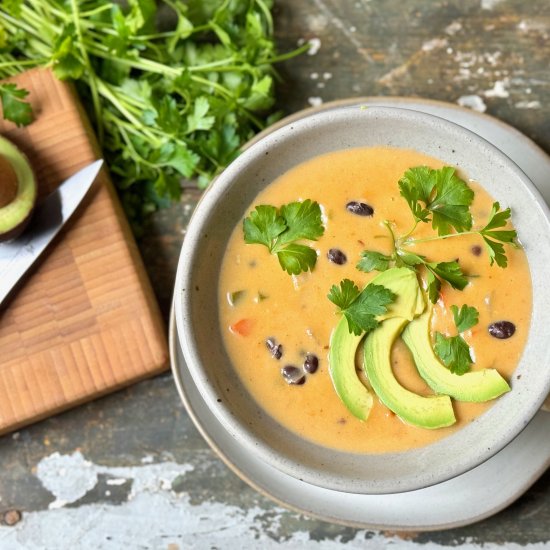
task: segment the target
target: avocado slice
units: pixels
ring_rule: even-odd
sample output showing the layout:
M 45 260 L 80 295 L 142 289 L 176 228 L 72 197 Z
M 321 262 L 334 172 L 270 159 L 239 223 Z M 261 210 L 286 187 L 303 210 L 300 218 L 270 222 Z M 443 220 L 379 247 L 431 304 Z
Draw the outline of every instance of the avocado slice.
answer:
M 342 316 L 331 336 L 329 352 L 329 371 L 335 391 L 345 405 L 352 414 L 361 420 L 367 420 L 373 404 L 373 397 L 368 388 L 361 382 L 356 371 L 355 360 L 357 349 L 365 334 L 357 336 L 349 332 L 346 319 Z M 425 298 L 419 286 L 416 275 L 412 270 L 405 268 L 392 268 L 374 277 L 370 284 L 382 285 L 392 291 L 396 297 L 395 301 L 389 306 L 387 313 L 380 317 L 379 321 L 397 316 L 410 320 L 424 311 L 425 307 Z
M 411 352 L 420 375 L 433 390 L 438 393 L 446 394 L 460 401 L 475 402 L 484 402 L 495 398 L 509 391 L 510 387 L 505 379 L 499 374 L 497 370 L 488 368 L 459 375 L 452 372 L 442 364 L 435 354 L 430 337 L 430 322 L 433 308 L 429 306 L 425 312 L 410 323 L 403 331 L 402 337 Z
M 0 137 L 0 242 L 14 238 L 22 232 L 29 220 L 35 205 L 37 193 L 37 186 L 34 173 L 26 157 L 15 145 L 5 138 Z
M 452 425 L 456 421 L 450 397 L 446 395 L 422 396 L 408 390 L 399 384 L 393 373 L 391 363 L 391 349 L 395 340 L 409 320 L 400 317 L 384 320 L 376 329 L 367 335 L 364 346 L 364 367 L 371 385 L 382 402 L 406 423 L 423 428 L 433 429 Z

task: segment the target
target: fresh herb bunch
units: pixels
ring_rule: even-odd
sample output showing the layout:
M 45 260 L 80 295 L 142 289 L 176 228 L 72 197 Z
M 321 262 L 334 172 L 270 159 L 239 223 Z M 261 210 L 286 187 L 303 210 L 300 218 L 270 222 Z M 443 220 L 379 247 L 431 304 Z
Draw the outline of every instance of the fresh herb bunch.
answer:
M 501 210 L 498 202 L 493 203 L 488 222 L 481 229 L 472 229 L 473 223 L 470 208 L 474 194 L 467 184 L 457 176 L 453 167 L 444 167 L 437 170 L 422 166 L 409 169 L 399 181 L 400 194 L 407 202 L 413 215 L 414 221 L 413 227 L 405 235 L 397 237 L 390 222 L 386 220 L 384 223 L 390 234 L 393 245 L 393 252 L 388 255 L 375 251 L 363 251 L 356 268 L 363 272 L 384 271 L 394 266 L 401 267 L 405 266 L 416 270 L 421 266 L 425 268 L 428 296 L 434 304 L 439 298 L 442 283 L 446 282 L 456 289 L 463 290 L 469 281 L 456 260 L 440 262 L 429 261 L 425 256 L 413 253 L 409 248 L 419 243 L 475 234 L 481 238 L 487 251 L 492 266 L 494 262 L 504 269 L 507 265 L 507 257 L 505 253 L 504 244 L 516 245 L 517 234 L 515 230 L 503 229 L 512 215 L 510 209 Z M 412 236 L 419 223 L 430 223 L 438 235 L 425 238 L 413 238 Z
M 153 209 L 180 197 L 182 178 L 197 178 L 202 188 L 238 154 L 239 147 L 255 133 L 273 120 L 268 114 L 274 103 L 273 64 L 305 51 L 308 45 L 284 55 L 277 55 L 273 38 L 272 0 L 163 0 L 128 0 L 122 3 L 108 0 L 4 0 L 0 6 L 0 77 L 8 77 L 35 66 L 51 67 L 58 79 L 74 81 L 88 111 L 130 219 L 136 222 Z M 22 125 L 30 122 L 30 112 L 24 101 L 25 91 L 4 83 L 0 88 L 4 117 Z

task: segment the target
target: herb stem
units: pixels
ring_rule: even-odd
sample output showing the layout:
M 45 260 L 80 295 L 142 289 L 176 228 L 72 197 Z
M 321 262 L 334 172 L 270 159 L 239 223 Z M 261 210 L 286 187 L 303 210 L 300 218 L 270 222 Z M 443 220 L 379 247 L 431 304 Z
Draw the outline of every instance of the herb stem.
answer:
M 79 8 L 77 0 L 71 0 L 72 12 L 72 18 L 78 42 L 78 48 L 80 51 L 85 68 L 88 73 L 87 79 L 90 90 L 95 117 L 96 127 L 98 134 L 98 141 L 102 146 L 104 139 L 104 129 L 102 117 L 102 107 L 99 96 L 98 85 L 102 82 L 96 75 L 89 58 L 87 50 L 85 46 L 80 20 Z
M 430 242 L 468 235 L 477 235 L 481 234 L 477 231 L 465 231 L 465 232 L 446 234 L 448 235 L 440 235 L 436 236 L 417 239 L 408 239 L 400 238 L 400 244 L 404 246 L 410 246 L 421 243 Z

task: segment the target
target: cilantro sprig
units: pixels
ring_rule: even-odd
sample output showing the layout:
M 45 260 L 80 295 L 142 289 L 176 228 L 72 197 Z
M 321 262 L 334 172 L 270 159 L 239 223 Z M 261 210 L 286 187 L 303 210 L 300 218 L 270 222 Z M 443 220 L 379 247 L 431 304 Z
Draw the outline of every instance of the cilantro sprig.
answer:
M 348 279 L 343 279 L 338 286 L 332 285 L 327 298 L 336 305 L 347 320 L 349 331 L 358 336 L 364 332 L 368 332 L 377 327 L 379 323 L 377 317 L 387 312 L 387 306 L 395 300 L 395 295 L 388 289 L 381 285 L 369 284 L 361 291 L 354 282 Z
M 468 285 L 468 279 L 457 260 L 437 262 L 430 260 L 425 256 L 412 252 L 410 248 L 416 244 L 466 235 L 478 235 L 483 241 L 489 257 L 490 264 L 496 263 L 500 267 L 505 268 L 508 262 L 504 247 L 505 243 L 516 247 L 517 232 L 511 229 L 503 229 L 507 224 L 511 216 L 510 208 L 501 211 L 499 202 L 493 203 L 488 222 L 479 230 L 472 229 L 473 222 L 470 209 L 474 194 L 465 182 L 458 177 L 454 168 L 446 166 L 438 170 L 423 166 L 408 169 L 398 183 L 401 196 L 406 200 L 414 219 L 414 226 L 405 236 L 397 237 L 389 221 L 385 222 L 393 242 L 393 250 L 391 254 L 384 254 L 378 251 L 364 250 L 356 268 L 363 272 L 384 271 L 392 267 L 408 267 L 416 271 L 422 268 L 425 274 L 426 288 L 431 302 L 435 303 L 439 298 L 443 282 L 461 291 Z M 438 235 L 432 237 L 416 238 L 411 236 L 419 223 L 430 223 Z
M 487 251 L 489 255 L 491 266 L 495 261 L 498 266 L 505 268 L 507 265 L 507 258 L 505 253 L 503 244 L 510 244 L 516 247 L 517 232 L 514 230 L 497 230 L 498 228 L 505 227 L 511 216 L 511 212 L 510 207 L 500 212 L 500 206 L 498 202 L 493 203 L 491 212 L 489 216 L 489 220 L 485 227 L 478 232 L 483 239 Z
M 304 239 L 315 241 L 324 233 L 321 210 L 318 203 L 308 199 L 301 202 L 293 202 L 283 205 L 278 209 L 271 205 L 258 205 L 243 222 L 244 241 L 248 244 L 260 244 L 266 246 L 271 254 L 276 255 L 282 268 L 290 275 L 297 275 L 304 271 L 312 270 L 316 264 L 317 252 L 309 246 L 296 242 Z
M 454 321 L 458 334 L 454 336 L 446 336 L 439 332 L 435 332 L 435 339 L 434 350 L 446 367 L 452 372 L 456 374 L 461 375 L 469 371 L 473 362 L 468 344 L 464 339 L 461 334 L 476 325 L 478 322 L 479 313 L 475 307 L 464 305 L 459 309 L 456 305 L 452 305 L 451 309 Z

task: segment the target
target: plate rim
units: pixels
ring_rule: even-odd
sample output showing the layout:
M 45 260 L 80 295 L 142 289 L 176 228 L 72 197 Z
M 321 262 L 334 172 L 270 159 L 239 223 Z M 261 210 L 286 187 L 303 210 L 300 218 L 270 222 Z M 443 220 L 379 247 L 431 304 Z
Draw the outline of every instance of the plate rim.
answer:
M 345 106 L 364 104 L 375 106 L 391 105 L 417 111 L 421 105 L 432 106 L 447 112 L 451 110 L 461 112 L 469 117 L 490 123 L 515 139 L 520 141 L 534 153 L 550 164 L 550 159 L 544 150 L 528 137 L 510 125 L 494 117 L 443 101 L 430 99 L 398 96 L 387 97 L 381 96 L 368 96 L 364 97 L 349 98 L 332 101 L 319 106 L 307 108 L 283 118 L 261 132 L 244 145 L 243 150 L 275 130 L 294 121 L 328 110 Z M 313 512 L 288 503 L 275 496 L 252 480 L 229 459 L 220 447 L 206 431 L 189 402 L 175 361 L 178 352 L 173 348 L 179 345 L 175 321 L 174 302 L 172 302 L 170 317 L 169 339 L 172 370 L 179 394 L 192 420 L 202 436 L 222 461 L 241 479 L 260 493 L 286 508 L 315 517 L 319 519 L 353 527 L 389 529 L 388 525 L 350 521 Z M 418 530 L 426 531 L 452 528 L 473 523 L 490 516 L 506 507 L 517 498 L 540 477 L 550 463 L 550 455 L 547 464 L 528 479 L 518 493 L 488 510 L 484 514 L 462 521 L 443 524 L 420 526 Z M 410 526 L 397 526 L 390 526 L 394 530 L 410 529 Z M 435 113 L 436 117 L 447 118 L 443 114 Z M 451 120 L 455 124 L 462 125 L 459 121 Z M 279 471 L 280 475 L 286 475 Z

